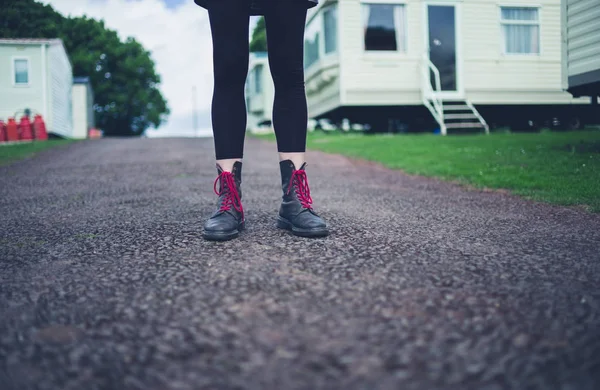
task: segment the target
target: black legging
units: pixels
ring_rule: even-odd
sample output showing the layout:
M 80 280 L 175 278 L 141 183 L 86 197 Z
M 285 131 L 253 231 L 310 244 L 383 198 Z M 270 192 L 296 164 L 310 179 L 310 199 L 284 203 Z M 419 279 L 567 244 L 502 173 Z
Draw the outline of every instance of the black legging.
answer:
M 216 156 L 217 160 L 224 159 L 242 158 L 247 119 L 245 96 L 245 83 L 248 71 L 249 51 L 248 33 L 249 27 L 249 0 L 216 0 L 211 3 L 209 13 L 213 43 L 214 87 L 212 106 L 212 119 Z M 307 107 L 304 83 L 303 52 L 304 27 L 306 19 L 306 4 L 301 1 L 270 0 L 266 2 L 265 18 L 268 40 L 268 58 L 275 89 L 273 113 L 273 122 L 279 152 L 304 152 L 306 145 L 307 123 Z

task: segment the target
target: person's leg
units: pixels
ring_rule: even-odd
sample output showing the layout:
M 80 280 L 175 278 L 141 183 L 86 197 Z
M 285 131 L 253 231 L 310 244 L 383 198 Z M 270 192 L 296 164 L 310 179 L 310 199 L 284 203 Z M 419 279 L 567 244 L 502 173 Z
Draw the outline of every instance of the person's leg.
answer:
M 273 111 L 273 122 L 276 135 L 280 161 L 291 160 L 299 168 L 305 161 L 305 154 L 307 127 L 307 105 L 305 91 L 303 61 L 304 30 L 306 18 L 306 3 L 299 1 L 272 1 L 266 11 L 265 20 L 266 24 L 270 66 L 275 88 L 275 95 Z
M 219 165 L 225 171 L 231 171 L 235 162 L 242 160 L 247 118 L 245 96 L 245 83 L 248 69 L 249 53 L 248 31 L 249 25 L 248 0 L 219 0 L 211 2 L 209 14 L 213 45 L 214 89 L 212 104 L 212 120 L 216 158 Z
M 279 154 L 283 196 L 277 223 L 278 227 L 290 230 L 294 234 L 307 237 L 320 237 L 328 234 L 326 223 L 314 212 L 306 171 L 305 154 L 307 130 L 307 104 L 304 84 L 303 53 L 304 30 L 307 12 L 306 3 L 299 1 L 284 1 L 276 0 L 270 2 L 265 15 L 270 68 L 275 88 L 275 98 L 273 112 L 273 121 Z
M 241 182 L 243 149 L 246 127 L 245 83 L 247 74 L 249 57 L 248 31 L 249 23 L 249 0 L 218 0 L 210 3 L 209 14 L 213 43 L 214 87 L 212 110 L 213 131 L 218 174 L 214 185 L 215 191 L 219 197 L 217 209 L 204 225 L 204 238 L 211 240 L 227 240 L 237 237 L 245 224 L 244 215 L 241 199 Z

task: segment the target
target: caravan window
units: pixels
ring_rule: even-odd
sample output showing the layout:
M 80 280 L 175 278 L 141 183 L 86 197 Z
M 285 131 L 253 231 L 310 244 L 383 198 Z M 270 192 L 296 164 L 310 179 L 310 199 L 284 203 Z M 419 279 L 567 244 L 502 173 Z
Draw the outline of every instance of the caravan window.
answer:
M 29 85 L 29 60 L 25 58 L 14 58 L 13 61 L 13 77 L 14 85 L 18 85 L 21 86 L 25 85 Z
M 304 40 L 304 66 L 306 70 L 322 58 L 331 57 L 337 52 L 338 40 L 337 34 L 338 22 L 337 5 L 334 4 L 322 9 L 306 26 Z
M 254 78 L 253 83 L 254 81 L 254 91 L 257 95 L 258 94 L 262 93 L 262 79 L 264 66 L 262 64 L 258 64 L 253 70 L 253 74 Z
M 306 28 L 304 42 L 305 40 L 304 63 L 305 68 L 309 67 L 313 64 L 318 61 L 320 53 L 320 36 L 321 32 L 320 25 L 320 18 L 315 18 L 308 24 Z
M 324 22 L 324 38 L 325 42 L 324 45 L 324 49 L 325 54 L 334 53 L 337 49 L 337 9 L 334 5 L 325 10 L 323 14 Z
M 501 7 L 501 20 L 503 32 L 504 50 L 505 54 L 540 54 L 540 34 L 539 11 L 537 8 L 514 7 Z
M 362 9 L 364 36 L 364 47 L 366 51 L 393 51 L 406 52 L 406 14 L 404 5 L 384 4 L 363 4 Z

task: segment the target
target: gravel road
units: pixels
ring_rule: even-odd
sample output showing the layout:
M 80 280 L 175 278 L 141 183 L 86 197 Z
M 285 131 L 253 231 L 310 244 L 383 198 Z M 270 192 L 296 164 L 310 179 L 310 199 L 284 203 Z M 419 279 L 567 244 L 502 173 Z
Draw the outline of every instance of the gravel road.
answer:
M 252 139 L 247 140 L 243 182 L 247 229 L 238 240 L 220 244 L 201 239 L 202 224 L 214 209 L 216 196 L 212 192 L 215 172 L 211 139 L 108 139 L 83 141 L 40 153 L 34 158 L 0 167 L 0 390 L 56 389 L 65 390 L 125 389 L 156 390 L 218 389 L 403 389 L 545 389 L 599 390 L 600 384 L 600 216 L 580 210 L 530 202 L 506 194 L 470 190 L 431 179 L 410 176 L 372 164 L 315 152 L 309 153 L 308 175 L 316 208 L 332 227 L 329 238 L 306 241 L 274 228 L 280 196 L 278 164 L 274 144 Z

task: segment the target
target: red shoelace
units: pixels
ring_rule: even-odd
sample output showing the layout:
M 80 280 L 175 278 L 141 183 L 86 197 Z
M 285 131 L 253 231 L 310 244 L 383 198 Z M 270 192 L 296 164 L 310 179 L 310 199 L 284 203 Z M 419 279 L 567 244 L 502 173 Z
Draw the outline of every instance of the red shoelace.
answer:
M 230 210 L 232 206 L 236 211 L 240 212 L 243 218 L 244 213 L 241 201 L 235 182 L 234 176 L 229 172 L 222 172 L 216 179 L 214 183 L 214 192 L 219 196 L 225 194 L 225 197 L 222 203 L 219 211 L 221 212 Z M 217 184 L 220 183 L 221 191 L 217 190 Z
M 310 193 L 307 176 L 305 170 L 294 170 L 293 172 L 287 192 L 288 196 L 293 186 L 298 199 L 304 209 L 312 209 L 312 199 Z

